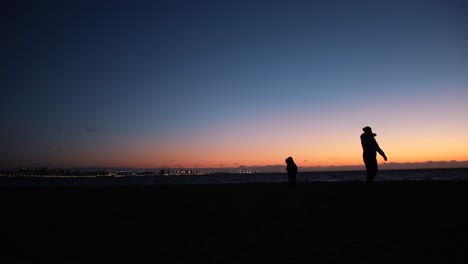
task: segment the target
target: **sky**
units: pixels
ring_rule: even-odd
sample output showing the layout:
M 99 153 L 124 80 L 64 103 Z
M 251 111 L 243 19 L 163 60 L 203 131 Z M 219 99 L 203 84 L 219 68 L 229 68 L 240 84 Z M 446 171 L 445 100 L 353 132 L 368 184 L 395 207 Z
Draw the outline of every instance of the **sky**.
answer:
M 468 5 L 466 1 L 264 1 L 248 0 L 190 1 L 172 0 L 150 1 L 44 1 L 11 1 L 5 4 L 2 13 L 5 40 L 2 44 L 3 72 L 1 79 L 0 116 L 0 167 L 37 166 L 60 167 L 84 166 L 157 168 L 162 167 L 183 168 L 258 166 L 284 164 L 285 157 L 292 156 L 298 166 L 362 165 L 362 151 L 359 138 L 364 126 L 371 126 L 381 147 L 387 154 L 389 162 L 422 162 L 432 160 L 468 160 L 468 21 Z

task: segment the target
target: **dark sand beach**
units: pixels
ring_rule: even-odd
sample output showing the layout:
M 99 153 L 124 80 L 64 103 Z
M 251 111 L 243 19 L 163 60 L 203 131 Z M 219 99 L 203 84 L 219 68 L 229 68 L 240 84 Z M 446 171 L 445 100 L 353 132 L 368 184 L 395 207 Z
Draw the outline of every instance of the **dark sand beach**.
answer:
M 395 263 L 401 261 L 443 263 L 461 263 L 467 261 L 468 249 L 468 181 L 428 182 L 377 182 L 370 193 L 363 182 L 317 183 L 299 184 L 293 188 L 283 183 L 204 185 L 170 185 L 134 187 L 1 188 L 2 212 L 2 257 L 8 263 L 28 263 L 47 262 L 68 263 L 111 262 L 120 261 L 131 263 L 321 263 L 356 261 L 360 263 Z

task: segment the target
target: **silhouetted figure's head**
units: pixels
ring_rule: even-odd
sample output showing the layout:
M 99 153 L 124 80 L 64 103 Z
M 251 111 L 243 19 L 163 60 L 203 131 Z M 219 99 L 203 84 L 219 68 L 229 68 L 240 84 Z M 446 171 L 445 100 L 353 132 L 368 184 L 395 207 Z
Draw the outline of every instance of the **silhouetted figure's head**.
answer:
M 292 157 L 289 157 L 285 160 L 286 164 L 294 164 L 294 162 Z
M 375 136 L 377 135 L 374 133 L 372 133 L 372 128 L 368 126 L 365 127 L 361 130 L 365 131 L 363 132 L 367 134 L 373 134 L 371 135 Z

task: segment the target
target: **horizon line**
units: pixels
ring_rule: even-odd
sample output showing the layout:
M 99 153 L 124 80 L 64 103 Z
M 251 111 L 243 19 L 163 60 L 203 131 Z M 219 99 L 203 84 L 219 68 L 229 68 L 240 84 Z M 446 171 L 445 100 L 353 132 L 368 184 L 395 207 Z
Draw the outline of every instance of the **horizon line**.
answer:
M 73 169 L 77 170 L 90 169 L 118 169 L 147 170 L 159 170 L 163 169 L 180 170 L 212 170 L 217 171 L 240 170 L 257 170 L 260 172 L 270 172 L 268 169 L 274 169 L 271 172 L 276 172 L 280 169 L 284 169 L 286 165 L 278 164 L 270 165 L 253 165 L 249 166 L 245 165 L 240 165 L 236 167 L 226 167 L 222 166 L 218 167 L 193 167 L 189 166 L 185 167 L 172 167 L 168 166 L 150 167 L 117 166 L 46 166 L 42 165 L 36 166 L 19 166 L 19 168 L 23 167 L 27 169 L 36 169 L 40 168 L 57 169 Z M 458 160 L 440 161 L 436 161 L 428 160 L 430 161 L 416 162 L 397 162 L 379 163 L 380 169 L 422 169 L 426 168 L 430 169 L 445 168 L 468 168 L 468 160 L 456 161 Z M 315 171 L 326 170 L 359 170 L 364 169 L 364 164 L 360 164 L 358 165 L 332 165 L 300 166 L 298 168 Z M 18 169 L 18 167 L 0 167 L 0 170 L 13 170 Z

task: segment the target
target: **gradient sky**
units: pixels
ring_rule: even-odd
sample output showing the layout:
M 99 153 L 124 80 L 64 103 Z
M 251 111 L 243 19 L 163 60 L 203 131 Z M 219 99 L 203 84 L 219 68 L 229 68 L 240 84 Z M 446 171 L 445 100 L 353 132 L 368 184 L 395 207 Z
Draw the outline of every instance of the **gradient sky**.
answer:
M 412 162 L 432 160 L 468 160 L 468 5 L 466 1 L 253 1 L 176 1 L 51 1 L 13 1 L 1 11 L 5 26 L 2 56 L 7 63 L 1 78 L 0 117 L 0 167 L 33 166 L 50 166 L 219 167 L 283 164 L 286 157 L 293 156 L 298 166 L 362 165 L 359 137 L 365 125 L 372 126 L 380 144 L 391 162 Z

